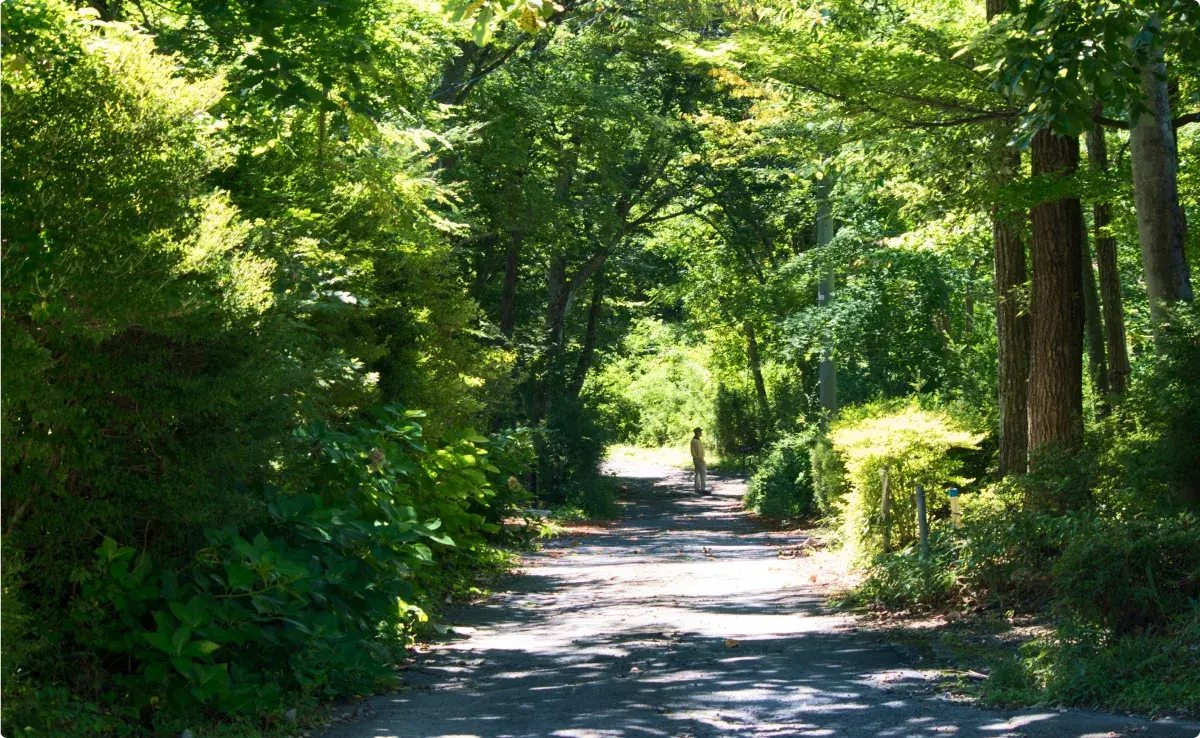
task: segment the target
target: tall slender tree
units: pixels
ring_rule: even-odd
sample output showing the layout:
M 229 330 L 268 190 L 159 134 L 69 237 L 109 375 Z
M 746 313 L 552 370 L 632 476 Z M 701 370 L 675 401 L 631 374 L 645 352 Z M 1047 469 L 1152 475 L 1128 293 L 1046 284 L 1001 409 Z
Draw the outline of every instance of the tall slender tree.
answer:
M 1082 282 L 1088 367 L 1093 390 L 1097 397 L 1097 408 L 1101 415 L 1107 414 L 1110 390 L 1105 349 L 1105 340 L 1096 277 L 1088 242 L 1088 235 L 1085 224 L 1081 222 L 1082 230 L 1081 234 L 1083 278 Z
M 1189 268 L 1185 252 L 1186 226 L 1179 200 L 1177 176 L 1178 164 L 1174 129 L 1167 83 L 1167 74 L 1162 47 L 1156 45 L 1149 48 L 1149 60 L 1140 70 L 1145 109 L 1131 121 L 1130 148 L 1139 235 L 1146 284 L 1152 316 L 1156 324 L 1161 322 L 1170 303 L 1193 300 Z M 1154 14 L 1147 25 L 1153 32 L 1161 32 L 1161 24 Z
M 994 206 L 992 210 L 994 261 L 994 286 L 996 305 L 998 373 L 999 449 L 999 470 L 1002 475 L 1025 472 L 1027 462 L 1028 430 L 1028 383 L 1030 359 L 1030 329 L 1028 312 L 1022 303 L 1022 292 L 1028 278 L 1025 248 L 1021 238 L 1023 218 Z M 1019 150 L 1009 145 L 1012 132 L 1012 124 L 998 123 L 993 134 L 992 181 L 998 188 L 1010 184 L 1019 173 L 1021 161 Z M 1005 12 L 1008 0 L 987 0 L 986 11 L 989 21 Z
M 1109 229 L 1111 221 L 1111 203 L 1099 200 L 1093 204 L 1093 239 L 1104 327 L 1110 394 L 1119 396 L 1125 393 L 1131 369 L 1128 356 L 1120 279 L 1117 258 L 1117 241 Z M 1106 133 L 1103 127 L 1095 126 L 1086 136 L 1089 165 L 1093 172 L 1101 173 L 1108 170 Z

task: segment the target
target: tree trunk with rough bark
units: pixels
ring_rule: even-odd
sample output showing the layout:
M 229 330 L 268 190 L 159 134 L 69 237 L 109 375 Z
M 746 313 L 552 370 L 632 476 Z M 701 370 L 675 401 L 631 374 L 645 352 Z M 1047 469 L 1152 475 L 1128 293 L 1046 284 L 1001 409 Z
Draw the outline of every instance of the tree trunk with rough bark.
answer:
M 1022 302 L 1022 291 L 1028 277 L 1024 244 L 1021 239 L 1022 218 L 1003 212 L 997 207 L 992 210 L 994 257 L 994 289 L 996 301 L 998 368 L 999 448 L 999 471 L 1002 476 L 1026 471 L 1028 438 L 1028 384 L 1030 360 L 1030 320 Z M 998 128 L 993 134 L 992 181 L 998 187 L 1013 181 L 1020 169 L 1020 152 L 1006 145 L 1012 131 L 1007 128 Z M 987 0 L 986 11 L 989 20 L 1005 12 L 1006 0 Z
M 1082 266 L 1085 330 L 1089 372 L 1094 392 L 1096 393 L 1098 413 L 1102 416 L 1108 413 L 1108 397 L 1110 393 L 1105 348 L 1104 330 L 1101 319 L 1100 302 L 1091 255 L 1088 247 L 1086 224 L 1081 221 Z
M 1111 204 L 1107 202 L 1093 203 L 1094 250 L 1097 268 L 1109 372 L 1108 374 L 1110 394 L 1116 396 L 1124 395 L 1131 370 L 1128 357 L 1120 280 L 1117 258 L 1117 242 L 1108 229 L 1111 219 Z M 1097 172 L 1108 171 L 1107 148 L 1104 130 L 1098 126 L 1086 135 L 1090 168 Z
M 566 275 L 567 259 L 566 255 L 561 253 L 555 253 L 551 257 L 547 274 L 547 304 L 546 327 L 547 345 L 554 345 L 561 344 L 565 326 L 565 318 L 570 296 L 566 293 L 569 288 Z
M 1189 269 L 1185 254 L 1186 230 L 1178 194 L 1176 144 L 1162 50 L 1157 50 L 1153 59 L 1141 72 L 1142 88 L 1147 109 L 1135 120 L 1131 120 L 1130 149 L 1138 228 L 1145 277 L 1153 322 L 1158 326 L 1165 317 L 1165 309 L 1170 303 L 1193 300 Z
M 758 343 L 753 325 L 746 321 L 744 325 L 744 330 L 747 340 L 747 348 L 748 360 L 754 380 L 760 423 L 764 426 L 769 425 L 769 402 L 761 367 Z
M 581 391 L 593 361 L 598 337 L 599 325 L 603 311 L 604 285 L 600 273 L 595 276 L 591 300 L 589 306 L 587 322 L 584 340 L 568 389 L 571 397 L 578 397 Z
M 569 288 L 566 274 L 567 258 L 562 252 L 551 255 L 547 272 L 547 300 L 543 354 L 537 362 L 538 367 L 531 378 L 532 386 L 530 416 L 531 424 L 535 426 L 545 418 L 550 396 L 551 386 L 558 371 L 567 311 L 570 301 L 566 293 Z
M 1082 244 L 1082 212 L 1079 198 L 1065 197 L 1036 205 L 1031 211 L 1032 228 L 1031 349 L 1028 410 L 1029 420 L 1029 447 L 1031 463 L 1048 443 L 1061 451 L 1071 452 L 1077 449 L 1082 439 L 1082 342 L 1084 326 Z M 1079 155 L 1078 140 L 1041 130 L 1032 138 L 1032 175 L 1067 177 L 1075 173 Z M 1061 504 L 1058 500 L 1033 500 L 1035 506 L 1051 508 Z

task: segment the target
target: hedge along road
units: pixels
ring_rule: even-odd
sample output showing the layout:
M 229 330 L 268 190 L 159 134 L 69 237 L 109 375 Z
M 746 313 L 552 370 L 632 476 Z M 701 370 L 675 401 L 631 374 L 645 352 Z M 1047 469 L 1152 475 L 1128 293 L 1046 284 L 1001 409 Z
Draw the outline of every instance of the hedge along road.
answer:
M 639 483 L 627 500 L 624 521 L 581 539 L 557 540 L 525 561 L 526 568 L 509 589 L 480 605 L 451 612 L 458 636 L 431 648 L 407 674 L 408 689 L 370 700 L 360 719 L 337 726 L 325 738 L 445 737 L 802 736 L 1096 736 L 1119 735 L 1196 737 L 1198 726 L 1073 711 L 990 712 L 944 697 L 931 687 L 935 673 L 911 668 L 896 650 L 855 632 L 852 618 L 826 609 L 820 575 L 814 584 L 810 559 L 780 559 L 777 547 L 803 546 L 804 536 L 764 532 L 740 512 L 742 480 L 712 474 L 713 496 L 693 495 L 689 472 L 623 460 L 608 470 Z

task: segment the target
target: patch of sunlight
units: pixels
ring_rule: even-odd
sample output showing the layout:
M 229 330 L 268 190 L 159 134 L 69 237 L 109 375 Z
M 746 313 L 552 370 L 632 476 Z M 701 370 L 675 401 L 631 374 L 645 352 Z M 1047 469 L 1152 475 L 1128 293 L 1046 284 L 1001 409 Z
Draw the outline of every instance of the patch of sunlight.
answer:
M 1020 728 L 1035 722 L 1047 720 L 1057 717 L 1057 713 L 1037 713 L 1033 714 L 1015 716 L 1005 722 L 994 723 L 983 726 L 979 729 L 986 731 L 1008 731 L 1016 728 Z
M 609 447 L 606 458 L 610 461 L 618 461 L 649 465 L 666 466 L 680 468 L 691 468 L 691 457 L 687 444 L 683 443 L 676 447 L 646 448 L 629 445 L 616 445 Z

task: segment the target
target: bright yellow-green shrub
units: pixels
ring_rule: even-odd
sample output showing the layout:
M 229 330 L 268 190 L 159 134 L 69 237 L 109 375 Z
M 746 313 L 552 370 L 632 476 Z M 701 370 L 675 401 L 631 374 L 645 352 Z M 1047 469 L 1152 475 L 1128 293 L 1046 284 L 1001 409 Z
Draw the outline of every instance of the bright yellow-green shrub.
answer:
M 948 508 L 948 484 L 961 484 L 962 461 L 951 452 L 957 449 L 973 450 L 984 436 L 973 432 L 944 409 L 922 407 L 919 397 L 901 401 L 878 402 L 846 409 L 828 431 L 834 449 L 845 465 L 850 488 L 839 504 L 840 530 L 844 543 L 860 560 L 878 551 L 881 538 L 880 507 L 882 492 L 882 469 L 888 468 L 891 504 L 891 539 L 894 545 L 901 546 L 916 538 L 915 485 L 925 486 L 928 507 L 931 513 Z

